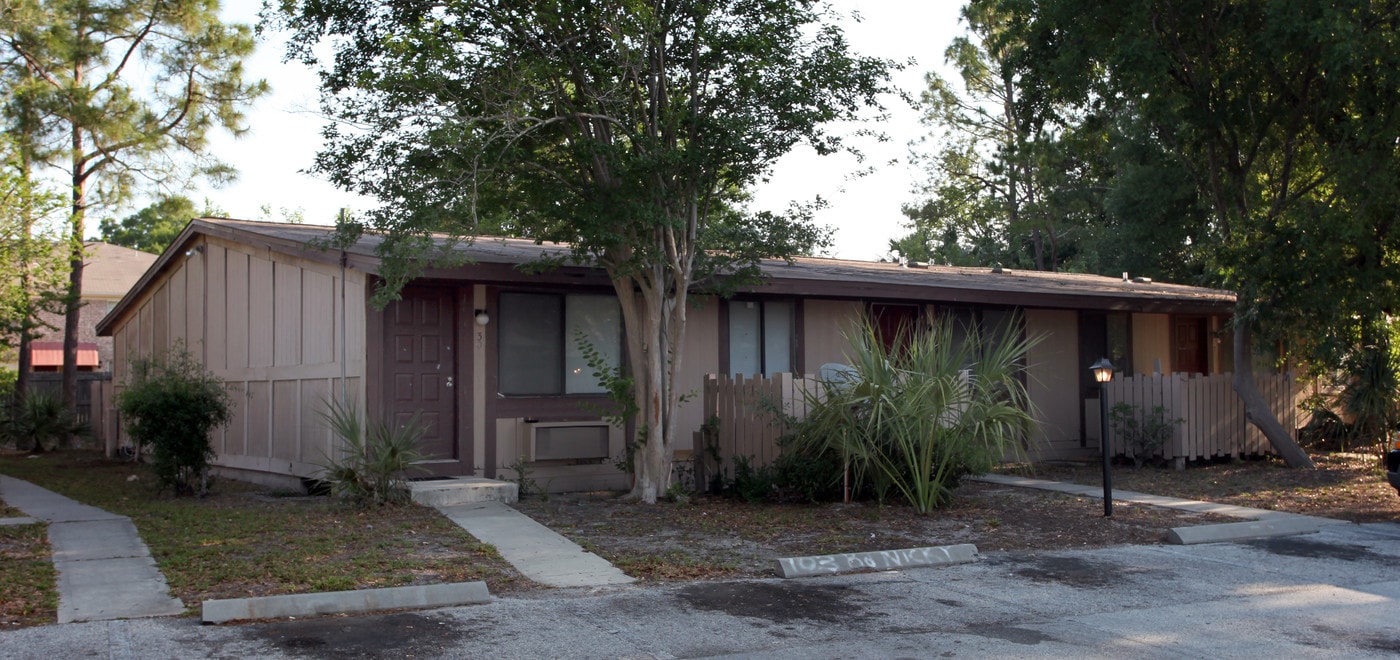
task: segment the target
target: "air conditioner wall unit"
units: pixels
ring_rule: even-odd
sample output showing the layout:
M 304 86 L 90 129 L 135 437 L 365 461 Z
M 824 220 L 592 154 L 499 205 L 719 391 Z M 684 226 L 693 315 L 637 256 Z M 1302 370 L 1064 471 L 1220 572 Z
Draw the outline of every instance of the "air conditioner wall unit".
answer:
M 612 427 L 604 421 L 591 422 L 526 422 L 521 425 L 520 447 L 527 461 L 608 459 Z

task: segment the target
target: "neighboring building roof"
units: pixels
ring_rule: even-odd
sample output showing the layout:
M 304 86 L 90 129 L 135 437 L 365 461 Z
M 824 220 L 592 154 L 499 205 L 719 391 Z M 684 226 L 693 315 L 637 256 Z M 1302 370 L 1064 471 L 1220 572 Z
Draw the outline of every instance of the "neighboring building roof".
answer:
M 134 286 L 157 259 L 157 255 L 103 242 L 89 242 L 85 244 L 88 254 L 84 264 L 82 293 L 84 298 L 100 298 L 117 299 L 122 297 Z
M 785 295 L 997 304 L 1055 308 L 1190 313 L 1228 313 L 1233 310 L 1236 294 L 1224 290 L 1081 274 L 941 266 L 909 268 L 898 264 L 806 257 L 791 260 L 766 260 L 760 265 L 768 278 L 752 291 Z M 328 239 L 332 229 L 325 226 L 262 222 L 203 217 L 192 222 L 99 325 L 99 334 L 108 335 L 111 323 L 122 314 L 138 291 L 201 234 L 328 263 L 340 264 L 340 252 L 313 247 L 315 241 Z M 466 259 L 469 266 L 428 269 L 423 276 L 434 279 L 469 279 L 475 281 L 512 281 L 526 278 L 515 266 L 542 258 L 568 256 L 569 247 L 556 244 L 540 245 L 529 239 L 481 237 L 472 242 L 455 244 L 452 251 Z M 380 263 L 374 251 L 382 242 L 381 236 L 368 234 L 346 250 L 346 263 L 350 267 L 377 274 Z M 572 266 L 529 278 L 533 282 L 606 284 L 597 269 Z

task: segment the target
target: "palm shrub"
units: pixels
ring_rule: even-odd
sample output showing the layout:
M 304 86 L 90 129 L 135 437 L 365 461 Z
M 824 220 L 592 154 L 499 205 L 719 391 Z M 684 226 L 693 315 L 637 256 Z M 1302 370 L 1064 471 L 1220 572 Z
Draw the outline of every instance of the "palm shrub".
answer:
M 116 396 L 117 408 L 123 418 L 126 431 L 140 449 L 150 448 L 151 462 L 159 485 L 180 494 L 204 495 L 207 490 L 209 462 L 215 454 L 209 440 L 210 432 L 228 422 L 231 416 L 230 400 L 224 383 L 186 351 L 182 345 L 177 345 L 165 354 L 133 360 L 125 389 Z
M 414 464 L 424 458 L 418 448 L 425 430 L 424 424 L 416 412 L 405 424 L 392 426 L 383 422 L 367 424 L 353 404 L 330 401 L 320 416 L 341 443 L 337 456 L 327 457 L 322 465 L 321 478 L 330 485 L 331 493 L 361 506 L 380 506 L 406 503 L 411 498 L 408 489 L 404 487 L 403 480 L 410 471 L 422 469 Z
M 40 453 L 50 448 L 67 446 L 71 438 L 90 435 L 90 427 L 79 419 L 58 395 L 48 392 L 31 390 L 21 399 L 9 399 L 0 412 L 0 438 L 6 444 L 13 444 L 18 450 Z
M 893 341 L 894 350 L 888 350 L 874 327 L 868 324 L 850 340 L 851 373 L 807 395 L 809 414 L 785 442 L 785 452 L 827 460 L 838 456 L 854 488 L 874 493 L 879 499 L 894 491 L 921 513 L 928 513 L 946 503 L 960 476 L 989 471 L 998 461 L 1021 452 L 1033 421 L 1030 402 L 1022 379 L 1026 354 L 1037 339 L 1021 337 L 1018 323 L 1012 323 L 989 337 L 971 331 L 963 342 L 957 342 L 950 319 Z M 841 472 L 831 476 L 833 483 L 842 479 Z
M 1340 406 L 1353 420 L 1348 437 L 1343 439 L 1342 450 L 1347 451 L 1350 444 L 1366 448 L 1380 447 L 1383 454 L 1386 440 L 1400 418 L 1400 375 L 1387 328 L 1372 332 L 1376 339 L 1353 353 L 1348 361 L 1348 379 L 1339 397 Z

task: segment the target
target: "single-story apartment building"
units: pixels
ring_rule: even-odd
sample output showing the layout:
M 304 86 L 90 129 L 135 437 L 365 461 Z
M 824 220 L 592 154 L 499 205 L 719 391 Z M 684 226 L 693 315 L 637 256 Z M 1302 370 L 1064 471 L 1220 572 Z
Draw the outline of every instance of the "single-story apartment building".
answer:
M 234 395 L 234 421 L 214 434 L 215 465 L 246 478 L 275 482 L 315 476 L 335 447 L 321 416 L 329 400 L 346 398 L 373 419 L 401 420 L 416 413 L 427 423 L 424 467 L 437 475 L 497 477 L 522 460 L 538 483 L 556 491 L 627 487 L 628 477 L 614 465 L 624 450 L 624 433 L 601 420 L 602 393 L 578 338 L 614 365 L 622 359 L 621 319 L 610 283 L 601 269 L 573 265 L 532 273 L 518 267 L 568 250 L 523 239 L 481 238 L 454 248 L 466 261 L 458 267 L 429 269 L 403 289 L 401 299 L 378 311 L 368 303 L 379 277 L 378 236 L 366 235 L 346 250 L 320 248 L 328 227 L 205 218 L 194 220 L 99 324 L 99 334 L 114 337 L 116 380 L 121 383 L 133 358 L 161 353 L 179 341 L 227 384 Z M 847 331 L 865 317 L 884 327 L 953 315 L 967 326 L 991 327 L 1018 317 L 1026 332 L 1045 336 L 1028 357 L 1028 389 L 1039 419 L 1032 445 L 1039 458 L 1097 452 L 1098 392 L 1087 366 L 1106 355 L 1126 373 L 1231 371 L 1227 323 L 1236 299 L 1230 292 L 1123 277 L 800 258 L 764 262 L 765 281 L 728 299 L 695 295 L 688 317 L 681 384 L 696 391 L 679 412 L 677 450 L 689 450 L 690 437 L 703 424 L 699 394 L 706 374 L 816 373 L 823 364 L 844 362 Z

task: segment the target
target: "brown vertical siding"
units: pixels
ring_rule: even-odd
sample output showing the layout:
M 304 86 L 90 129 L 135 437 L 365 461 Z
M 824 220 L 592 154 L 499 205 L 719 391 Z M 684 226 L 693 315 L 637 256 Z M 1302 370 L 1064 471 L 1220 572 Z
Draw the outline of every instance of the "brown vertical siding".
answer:
M 275 323 L 275 300 L 274 263 L 261 257 L 250 257 L 248 261 L 248 342 L 247 346 L 248 354 L 246 367 L 265 367 L 274 365 Z
M 240 370 L 249 367 L 249 327 L 250 323 L 249 276 L 249 260 L 247 254 L 230 250 L 227 254 L 227 292 L 226 309 L 227 347 L 226 368 L 230 370 Z
M 204 316 L 207 322 L 204 338 L 205 365 L 219 373 L 228 368 L 229 339 L 234 333 L 229 330 L 230 321 L 227 311 L 227 305 L 229 281 L 227 274 L 228 255 L 224 247 L 210 244 L 205 252 L 208 259 L 205 302 L 203 306 Z
M 272 426 L 271 435 L 274 440 L 271 444 L 271 453 L 273 457 L 290 461 L 299 458 L 299 440 L 297 432 L 300 426 L 299 383 L 294 380 L 277 380 L 272 382 Z
M 167 281 L 166 285 L 159 287 L 149 303 L 152 314 L 151 318 L 153 337 L 152 350 L 154 354 L 163 354 L 170 348 L 169 335 L 169 286 Z
M 245 384 L 248 396 L 246 421 L 247 425 L 246 432 L 247 436 L 245 454 L 254 457 L 266 457 L 271 455 L 272 383 L 267 381 L 250 381 Z
M 206 304 L 205 273 L 209 266 L 209 257 L 207 249 L 197 260 L 189 261 L 185 269 L 186 293 L 184 326 L 187 348 L 194 356 L 207 360 L 207 341 L 205 341 L 205 308 Z
M 335 362 L 338 357 L 339 340 L 337 336 L 338 320 L 335 303 L 335 288 L 336 278 L 310 270 L 301 270 L 301 305 L 299 315 L 301 364 L 325 364 Z
M 188 261 L 175 269 L 170 278 L 168 292 L 169 303 L 168 310 L 169 338 L 172 346 L 179 344 L 189 351 L 186 321 L 186 299 L 187 293 L 186 278 L 188 269 Z
M 273 364 L 277 366 L 286 366 L 303 364 L 301 357 L 303 339 L 302 334 L 302 269 L 294 265 L 280 262 L 274 263 L 272 297 L 274 301 L 273 332 L 274 359 Z

